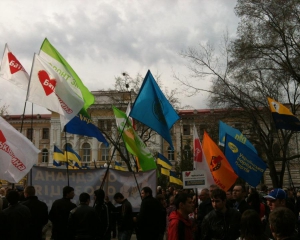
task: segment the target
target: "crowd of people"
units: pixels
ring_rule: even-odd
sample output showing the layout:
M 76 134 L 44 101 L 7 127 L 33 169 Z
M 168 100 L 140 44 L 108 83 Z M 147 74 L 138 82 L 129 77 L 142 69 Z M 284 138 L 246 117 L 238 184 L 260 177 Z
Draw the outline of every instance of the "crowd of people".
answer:
M 202 189 L 198 196 L 193 190 L 175 190 L 172 186 L 167 189 L 157 188 L 155 198 L 151 188 L 145 186 L 141 191 L 142 202 L 138 213 L 134 213 L 130 202 L 119 192 L 114 195 L 114 205 L 102 189 L 96 190 L 93 196 L 84 192 L 79 195 L 79 205 L 74 204 L 71 200 L 75 197 L 74 188 L 67 186 L 63 188 L 63 196 L 53 202 L 49 212 L 46 204 L 37 198 L 34 186 L 27 186 L 24 191 L 0 188 L 0 239 L 17 240 L 21 239 L 40 240 L 45 239 L 44 233 L 50 223 L 52 231 L 51 240 L 108 240 L 115 238 L 122 240 L 130 240 L 134 232 L 138 240 L 209 240 L 214 239 L 235 240 L 300 239 L 299 226 L 300 197 L 295 197 L 291 189 L 268 189 L 263 185 L 260 192 L 253 188 L 247 189 L 243 184 L 236 184 L 232 189 L 226 192 L 222 190 L 216 185 L 212 185 L 207 189 Z M 92 196 L 94 199 L 94 205 L 90 206 Z

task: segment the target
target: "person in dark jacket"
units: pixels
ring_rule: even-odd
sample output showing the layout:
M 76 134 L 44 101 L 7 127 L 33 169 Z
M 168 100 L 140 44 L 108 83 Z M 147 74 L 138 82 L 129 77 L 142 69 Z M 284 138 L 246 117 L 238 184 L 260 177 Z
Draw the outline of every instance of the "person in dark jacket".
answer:
M 188 215 L 193 212 L 194 208 L 194 205 L 192 199 L 190 195 L 186 193 L 180 193 L 176 195 L 175 200 L 175 205 L 177 210 L 172 212 L 171 213 L 169 217 L 168 236 L 168 240 L 184 240 L 186 239 L 193 240 L 192 223 L 189 219 Z
M 156 198 L 159 202 L 161 206 L 161 211 L 160 218 L 157 220 L 160 221 L 160 225 L 159 226 L 160 230 L 160 234 L 159 239 L 162 240 L 164 239 L 164 236 L 166 231 L 166 227 L 167 223 L 166 218 L 167 213 L 166 212 L 167 203 L 165 198 L 162 194 L 158 194 L 156 197 Z
M 100 225 L 100 220 L 96 211 L 94 208 L 89 206 L 90 202 L 90 195 L 87 193 L 81 193 L 79 197 L 80 202 L 79 206 L 70 211 L 67 230 L 68 230 L 69 240 L 92 240 L 96 239 L 98 233 L 98 229 Z
M 9 204 L 8 208 L 4 209 L 3 212 L 6 218 L 7 223 L 6 224 L 7 227 L 5 231 L 7 235 L 9 240 L 18 240 L 23 239 L 27 240 L 31 239 L 30 235 L 28 230 L 31 222 L 31 214 L 29 208 L 19 203 L 18 204 L 19 198 L 19 193 L 14 190 L 12 190 L 7 193 L 6 198 L 7 199 Z
M 110 219 L 110 215 L 108 207 L 105 202 L 105 192 L 101 189 L 97 189 L 99 190 L 94 191 L 95 197 L 95 207 L 94 207 L 97 213 L 100 220 L 100 224 L 98 228 L 98 235 L 96 236 L 100 237 L 101 240 L 110 240 L 111 238 L 110 225 L 109 227 Z
M 137 217 L 137 239 L 140 240 L 155 240 L 159 239 L 159 235 L 160 231 L 159 226 L 160 222 L 157 220 L 160 219 L 161 211 L 161 207 L 159 201 L 152 196 L 152 192 L 151 188 L 147 187 L 144 187 L 141 192 L 142 201 L 139 214 Z
M 209 193 L 209 190 L 205 188 L 201 190 L 199 197 L 201 201 L 201 202 L 198 208 L 197 215 L 197 235 L 195 236 L 201 236 L 201 227 L 203 220 L 208 213 L 213 210 L 212 204 Z
M 226 192 L 220 189 L 214 189 L 211 195 L 211 199 L 214 210 L 207 214 L 202 223 L 201 230 L 203 240 L 219 239 L 230 240 L 236 240 L 239 236 L 240 223 L 241 215 L 237 210 L 230 208 L 226 207 Z
M 245 200 L 247 193 L 245 185 L 236 184 L 233 189 L 233 198 L 235 201 L 233 208 L 239 211 L 242 216 L 243 212 L 251 208 Z
M 27 186 L 24 192 L 25 200 L 22 204 L 28 207 L 31 213 L 32 219 L 31 224 L 29 228 L 30 235 L 32 240 L 41 240 L 42 238 L 42 231 L 43 227 L 47 224 L 48 220 L 48 208 L 45 202 L 39 201 L 37 196 L 35 196 L 35 188 L 32 186 Z
M 131 238 L 132 233 L 134 225 L 133 224 L 133 215 L 132 206 L 130 202 L 126 199 L 124 198 L 123 194 L 122 194 L 118 192 L 114 195 L 114 199 L 117 203 L 122 205 L 119 209 L 120 211 L 117 217 L 118 235 L 118 239 L 121 240 L 130 240 Z
M 70 187 L 71 186 L 67 186 L 63 188 L 63 198 L 54 201 L 54 202 L 49 213 L 49 219 L 52 223 L 52 235 L 51 239 L 56 240 L 63 240 L 67 239 L 68 235 L 66 230 L 68 222 L 69 214 L 72 209 L 76 208 L 76 204 L 72 203 L 70 199 L 73 199 L 75 195 L 74 192 L 74 188 Z

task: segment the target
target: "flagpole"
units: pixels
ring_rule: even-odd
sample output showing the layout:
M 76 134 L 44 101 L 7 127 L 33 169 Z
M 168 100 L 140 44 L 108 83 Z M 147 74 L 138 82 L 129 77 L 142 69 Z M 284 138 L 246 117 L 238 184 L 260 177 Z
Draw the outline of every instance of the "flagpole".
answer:
M 23 112 L 21 126 L 20 133 L 22 133 L 23 125 L 25 114 L 27 102 L 29 90 L 30 85 L 31 81 L 31 78 L 33 67 L 35 60 L 35 53 L 33 57 L 32 65 L 29 77 L 29 81 L 28 83 L 26 96 Z M 30 139 L 32 143 L 33 140 L 33 135 L 32 137 L 33 133 L 33 104 L 32 102 L 32 106 L 31 121 L 31 135 Z M 31 168 L 29 173 L 30 179 L 30 185 L 32 185 L 32 168 Z M 27 175 L 27 180 L 28 178 L 28 173 Z
M 66 160 L 67 175 L 67 179 L 68 185 L 69 187 L 69 175 L 68 162 L 68 158 L 67 143 L 66 130 L 64 126 L 64 132 L 65 142 L 65 146 Z

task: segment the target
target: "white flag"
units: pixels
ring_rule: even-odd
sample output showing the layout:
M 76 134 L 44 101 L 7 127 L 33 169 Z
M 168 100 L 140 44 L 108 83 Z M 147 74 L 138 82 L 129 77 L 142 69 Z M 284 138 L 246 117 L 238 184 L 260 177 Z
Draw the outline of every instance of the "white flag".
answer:
M 71 88 L 67 82 L 41 57 L 35 54 L 32 69 L 29 88 L 28 93 L 28 101 L 44 107 L 52 111 L 59 113 L 66 121 L 62 121 L 62 127 L 74 117 L 75 117 L 84 105 L 83 99 L 76 94 Z
M 3 179 L 12 183 L 17 183 L 29 172 L 33 165 L 37 163 L 38 155 L 40 151 L 35 147 L 31 141 L 30 141 L 13 127 L 0 116 L 0 179 Z
M 206 186 L 208 187 L 213 184 L 215 184 L 215 182 L 212 175 L 209 167 L 206 160 L 205 156 L 203 152 L 202 147 L 195 125 L 194 124 L 193 131 L 193 138 L 194 156 L 194 169 L 197 170 L 202 170 L 206 173 L 207 179 L 207 181 Z
M 1 64 L 0 77 L 10 82 L 27 91 L 29 79 L 29 75 L 28 74 L 25 70 L 22 65 L 14 55 L 10 51 L 7 44 L 6 43 L 3 56 Z

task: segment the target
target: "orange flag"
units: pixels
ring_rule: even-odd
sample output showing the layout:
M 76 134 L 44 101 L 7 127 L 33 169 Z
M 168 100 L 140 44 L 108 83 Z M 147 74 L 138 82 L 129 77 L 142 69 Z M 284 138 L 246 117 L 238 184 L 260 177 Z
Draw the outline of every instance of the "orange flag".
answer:
M 204 133 L 202 146 L 206 159 L 207 163 L 213 176 L 215 182 L 222 190 L 227 191 L 235 182 L 238 177 L 233 170 L 225 156 L 222 152 L 205 131 Z

